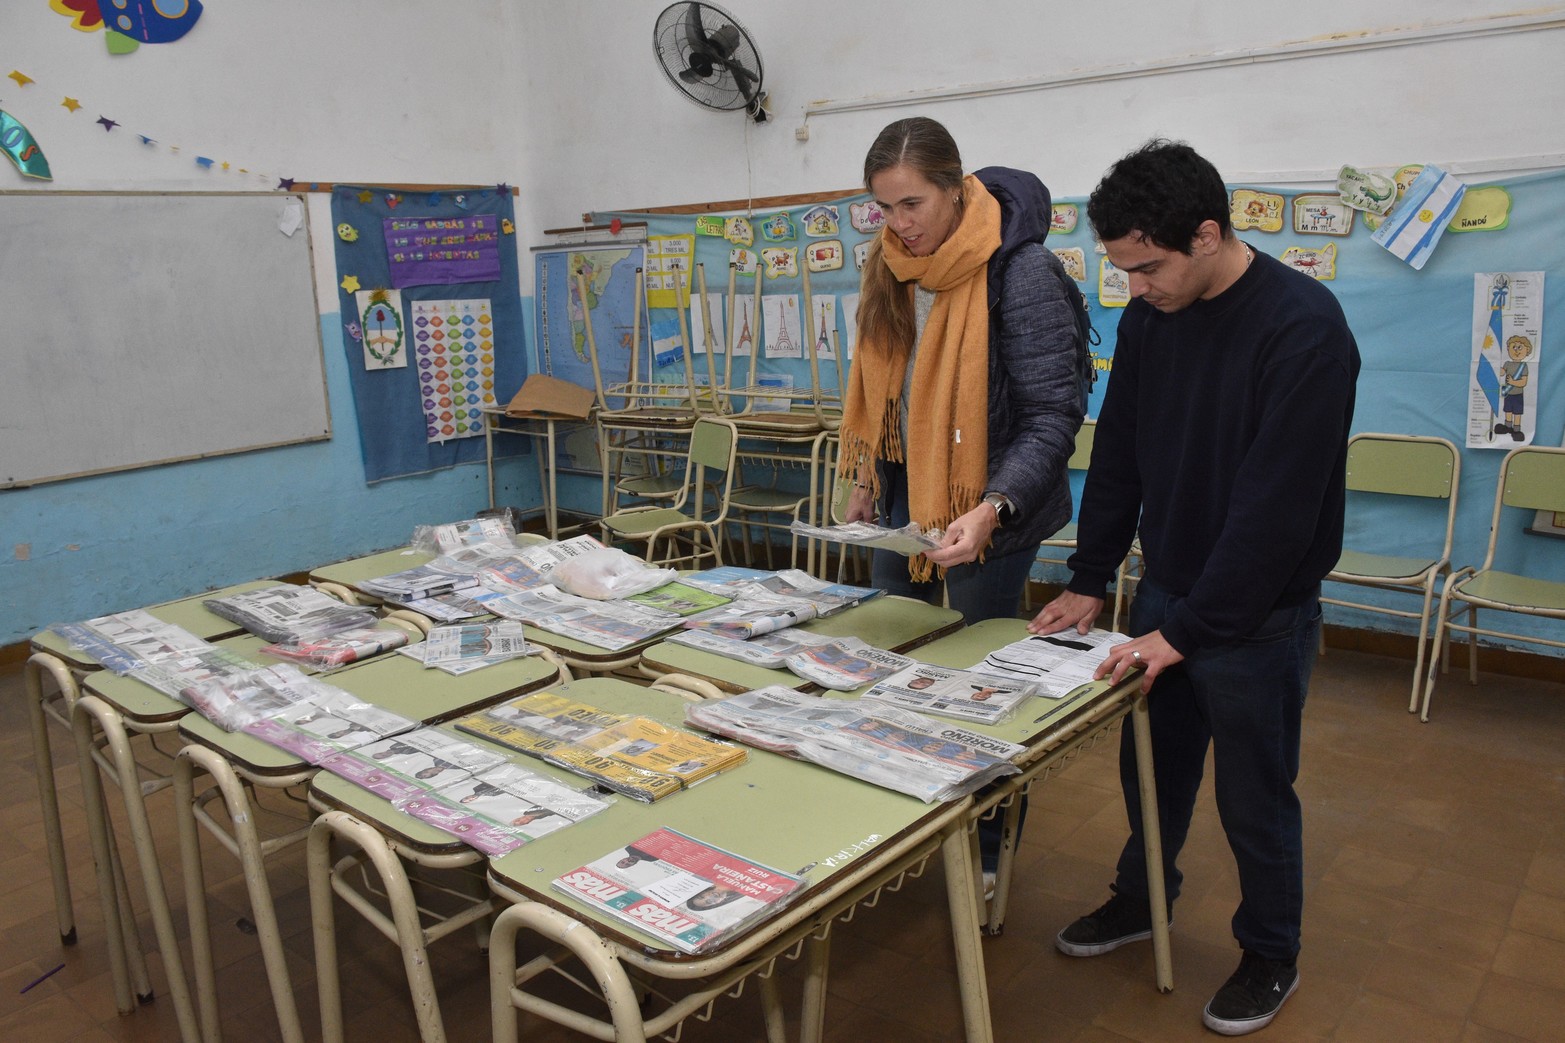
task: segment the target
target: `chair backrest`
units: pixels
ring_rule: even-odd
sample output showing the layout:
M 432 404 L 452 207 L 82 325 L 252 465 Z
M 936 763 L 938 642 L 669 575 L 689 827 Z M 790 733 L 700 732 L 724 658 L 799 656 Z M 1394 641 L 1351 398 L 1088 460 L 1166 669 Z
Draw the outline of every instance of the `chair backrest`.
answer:
M 1481 568 L 1486 570 L 1493 567 L 1500 528 L 1500 520 L 1503 506 L 1530 510 L 1565 511 L 1565 447 L 1523 446 L 1511 450 L 1504 459 L 1498 479 L 1485 560 Z
M 1088 418 L 1083 423 L 1076 436 L 1073 452 L 1067 462 L 1067 467 L 1071 470 L 1084 471 L 1088 470 L 1094 441 L 1096 421 Z
M 1440 437 L 1364 432 L 1350 438 L 1347 450 L 1346 488 L 1350 491 L 1445 500 L 1447 504 L 1441 561 L 1448 559 L 1451 553 L 1460 481 L 1460 454 L 1452 442 Z
M 733 484 L 738 436 L 736 427 L 732 421 L 722 418 L 704 416 L 696 420 L 691 433 L 687 469 L 686 490 L 679 505 L 683 506 L 693 494 L 697 501 L 695 512 L 696 517 L 703 517 L 702 494 L 708 482 L 705 471 L 711 469 L 720 472 L 723 477 L 717 500 L 717 519 L 725 518 Z
M 1444 438 L 1376 433 L 1361 433 L 1350 439 L 1348 446 L 1346 486 L 1348 490 L 1445 499 L 1454 498 L 1459 484 L 1460 458 L 1455 445 Z
M 1503 495 L 1505 506 L 1556 512 L 1565 511 L 1565 449 L 1554 447 L 1528 446 L 1515 449 L 1508 454 L 1502 470 Z

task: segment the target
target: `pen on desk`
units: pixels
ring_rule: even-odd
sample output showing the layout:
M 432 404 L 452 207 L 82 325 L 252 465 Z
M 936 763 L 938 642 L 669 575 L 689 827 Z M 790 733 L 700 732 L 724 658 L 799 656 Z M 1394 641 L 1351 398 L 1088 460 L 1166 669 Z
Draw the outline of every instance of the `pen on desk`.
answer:
M 1089 681 L 1069 691 L 1062 696 L 1060 701 L 1068 700 L 1084 692 L 1096 684 L 1096 681 Z M 1050 716 L 1052 711 L 1036 717 L 1033 723 L 1040 723 Z
M 24 994 L 65 968 L 65 964 L 61 963 L 32 981 L 21 989 L 20 993 Z

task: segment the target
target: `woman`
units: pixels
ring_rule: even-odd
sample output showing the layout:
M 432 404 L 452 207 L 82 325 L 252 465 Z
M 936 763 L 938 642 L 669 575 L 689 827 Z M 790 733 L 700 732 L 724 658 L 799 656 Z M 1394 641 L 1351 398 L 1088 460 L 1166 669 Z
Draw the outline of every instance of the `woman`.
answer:
M 874 586 L 938 603 L 942 578 L 950 603 L 970 622 L 1014 615 L 1040 541 L 1065 525 L 1072 513 L 1066 466 L 1083 415 L 1086 359 L 1071 297 L 1077 290 L 1043 241 L 1050 224 L 1050 195 L 1039 179 L 1027 172 L 993 166 L 964 177 L 958 148 L 945 127 L 925 117 L 892 122 L 876 139 L 865 158 L 864 182 L 885 215 L 884 227 L 870 249 L 862 279 L 857 348 L 844 403 L 842 474 L 855 480 L 847 520 L 875 520 L 898 528 L 912 522 L 946 531 L 940 547 L 909 559 L 876 550 L 871 568 Z

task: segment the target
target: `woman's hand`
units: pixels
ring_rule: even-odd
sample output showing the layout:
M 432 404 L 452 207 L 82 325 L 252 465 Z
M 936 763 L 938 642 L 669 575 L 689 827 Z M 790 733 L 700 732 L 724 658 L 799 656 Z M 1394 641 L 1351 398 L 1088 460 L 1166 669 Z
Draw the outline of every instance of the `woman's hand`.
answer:
M 846 521 L 851 522 L 863 521 L 868 522 L 875 522 L 877 514 L 873 496 L 870 490 L 863 486 L 855 485 L 850 494 L 845 514 Z
M 947 527 L 942 545 L 938 548 L 925 552 L 925 557 L 935 564 L 946 568 L 976 560 L 980 552 L 987 544 L 998 522 L 997 514 L 993 505 L 981 501 L 977 507 L 960 516 Z

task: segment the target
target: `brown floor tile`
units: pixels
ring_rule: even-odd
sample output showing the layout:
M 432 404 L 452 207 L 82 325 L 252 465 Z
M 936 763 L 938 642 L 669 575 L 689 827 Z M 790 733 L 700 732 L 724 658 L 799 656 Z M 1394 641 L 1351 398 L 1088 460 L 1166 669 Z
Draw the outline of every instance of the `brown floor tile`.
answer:
M 1565 744 L 1565 703 L 1558 686 L 1485 674 L 1477 689 L 1458 677 L 1442 683 L 1429 726 L 1405 713 L 1409 669 L 1402 660 L 1334 650 L 1317 664 L 1309 703 L 1300 791 L 1306 814 L 1306 903 L 1300 989 L 1265 1036 L 1280 1040 L 1462 1040 L 1471 1043 L 1560 1039 L 1565 1010 L 1565 792 L 1558 778 L 1558 749 Z M 1134 945 L 1097 959 L 1071 959 L 1053 951 L 1053 933 L 1104 901 L 1126 833 L 1114 737 L 1087 751 L 1035 790 L 1004 932 L 983 942 L 997 1040 L 1075 1039 L 1087 1043 L 1181 1043 L 1215 1038 L 1200 1023 L 1201 1008 L 1239 960 L 1228 924 L 1238 900 L 1236 877 L 1206 779 L 1180 865 L 1186 876 L 1173 935 L 1176 990 L 1167 996 L 1155 991 L 1150 945 Z M 0 1040 L 162 1041 L 179 1036 L 158 958 L 150 957 L 158 999 L 124 1017 L 115 1011 L 73 748 L 58 728 L 50 731 L 81 944 L 60 946 L 18 670 L 0 671 L 0 795 L 0 880 Z M 923 1043 L 961 1038 L 961 1024 L 939 864 L 834 931 L 825 1036 L 832 1041 L 901 1040 Z M 225 1038 L 267 1042 L 279 1038 L 256 938 L 239 927 L 251 910 L 234 858 L 202 836 Z M 394 1043 L 418 1038 L 399 953 L 392 944 L 338 904 L 344 1006 L 355 1038 Z M 270 872 L 306 1039 L 320 1036 L 302 848 L 275 857 Z M 432 959 L 448 1038 L 488 1037 L 486 960 L 465 932 L 434 945 Z M 756 988 L 684 1027 L 684 1043 L 732 1043 L 765 1037 Z M 185 923 L 169 793 L 148 800 L 179 928 Z M 300 821 L 299 805 L 268 791 L 257 819 L 269 831 Z M 797 1032 L 800 969 L 785 963 L 777 974 L 791 1035 Z M 523 1015 L 528 1043 L 564 1043 L 585 1038 Z M 146 948 L 153 947 L 136 865 L 128 868 Z M 60 963 L 65 968 L 24 995 L 20 988 Z

